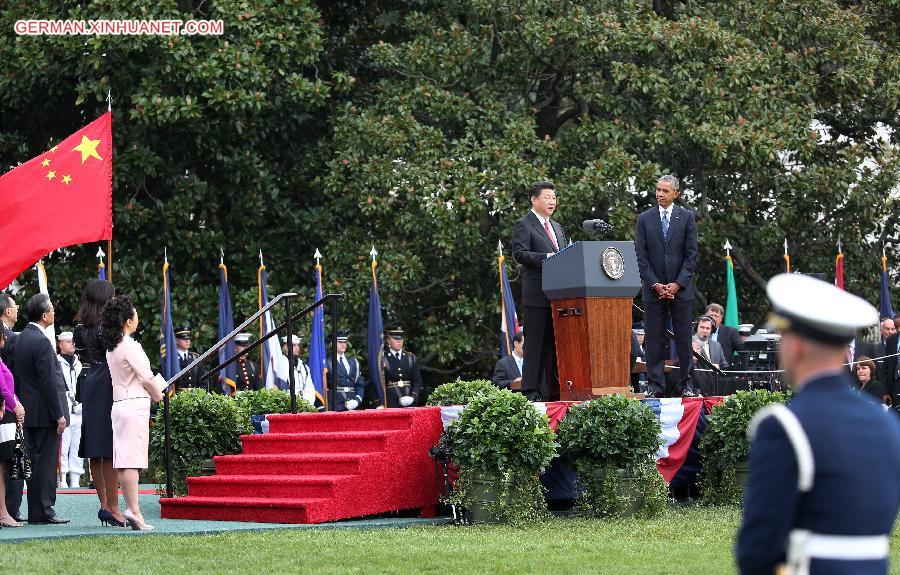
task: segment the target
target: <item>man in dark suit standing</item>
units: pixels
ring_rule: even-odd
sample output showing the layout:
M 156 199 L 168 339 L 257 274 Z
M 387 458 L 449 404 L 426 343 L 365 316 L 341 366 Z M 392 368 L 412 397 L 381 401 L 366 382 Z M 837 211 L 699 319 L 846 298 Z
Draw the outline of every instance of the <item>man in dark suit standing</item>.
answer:
M 518 331 L 513 338 L 514 345 L 512 353 L 500 359 L 495 365 L 491 383 L 500 388 L 521 391 L 522 373 L 524 358 L 523 350 L 524 344 L 524 336 L 522 331 Z
M 32 477 L 27 480 L 28 490 L 28 523 L 33 524 L 53 524 L 68 523 L 68 519 L 58 518 L 53 508 L 56 501 L 56 470 L 61 436 L 67 425 L 67 406 L 60 401 L 59 390 L 64 383 L 54 349 L 45 333 L 45 329 L 54 323 L 54 308 L 48 296 L 40 293 L 33 296 L 26 305 L 26 315 L 29 323 L 19 335 L 15 351 L 16 380 L 15 387 L 26 413 L 25 424 L 25 441 L 32 460 Z
M 900 351 L 898 341 L 900 337 L 900 332 L 896 332 L 885 340 L 885 354 L 892 357 L 887 357 L 884 361 L 881 375 L 884 386 L 888 393 L 891 397 L 891 401 L 894 409 L 900 411 L 900 363 L 896 354 Z
M 711 336 L 711 341 L 718 342 L 722 349 L 723 354 L 727 364 L 733 363 L 733 356 L 736 351 L 740 351 L 744 349 L 744 343 L 741 339 L 737 329 L 723 324 L 724 316 L 724 309 L 719 303 L 711 303 L 707 305 L 704 315 L 711 318 L 715 321 L 715 327 Z
M 524 369 L 521 392 L 533 402 L 559 399 L 558 374 L 556 360 L 555 343 L 550 304 L 542 289 L 542 262 L 566 245 L 566 239 L 560 223 L 550 220 L 557 207 L 555 187 L 551 182 L 537 182 L 531 187 L 530 194 L 532 209 L 515 223 L 512 229 L 512 250 L 515 261 L 522 265 L 522 304 L 526 343 L 524 351 Z
M 693 279 L 698 253 L 697 231 L 694 213 L 673 203 L 680 195 L 679 181 L 675 176 L 665 175 L 657 181 L 656 196 L 658 205 L 640 214 L 637 221 L 635 247 L 642 284 L 642 296 L 645 309 L 644 319 L 646 338 L 648 385 L 648 397 L 660 397 L 664 395 L 665 383 L 663 375 L 667 335 L 667 320 L 671 316 L 680 365 L 677 388 L 681 395 L 691 397 L 696 395 L 691 378 L 693 369 L 692 322 Z

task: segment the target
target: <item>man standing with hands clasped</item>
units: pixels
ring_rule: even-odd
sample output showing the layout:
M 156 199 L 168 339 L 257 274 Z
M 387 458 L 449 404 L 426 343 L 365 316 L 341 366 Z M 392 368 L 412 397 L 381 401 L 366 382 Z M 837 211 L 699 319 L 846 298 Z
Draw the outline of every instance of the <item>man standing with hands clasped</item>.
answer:
M 664 368 L 668 320 L 671 316 L 680 369 L 677 378 L 677 390 L 683 397 L 693 397 L 697 395 L 692 382 L 693 360 L 692 327 L 693 276 L 696 266 L 698 251 L 697 231 L 694 212 L 673 204 L 680 194 L 680 182 L 674 175 L 664 175 L 656 184 L 656 198 L 658 205 L 640 214 L 637 221 L 635 248 L 642 285 L 642 297 L 644 305 L 645 343 L 647 357 L 648 397 L 663 397 L 665 388 Z

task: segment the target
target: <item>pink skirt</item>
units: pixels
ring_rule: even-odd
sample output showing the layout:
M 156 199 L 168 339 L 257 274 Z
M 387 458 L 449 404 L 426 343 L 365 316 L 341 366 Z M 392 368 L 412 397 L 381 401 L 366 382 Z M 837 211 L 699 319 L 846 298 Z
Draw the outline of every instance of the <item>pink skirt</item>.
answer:
M 113 402 L 111 415 L 113 436 L 113 468 L 118 469 L 146 469 L 148 465 L 149 435 L 150 399 L 139 397 Z

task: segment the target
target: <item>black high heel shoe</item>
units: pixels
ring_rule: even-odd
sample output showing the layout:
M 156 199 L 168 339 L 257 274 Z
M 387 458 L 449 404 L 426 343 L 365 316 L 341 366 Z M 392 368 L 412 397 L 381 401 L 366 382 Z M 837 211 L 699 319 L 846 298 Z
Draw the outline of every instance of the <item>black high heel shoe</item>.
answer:
M 107 526 L 109 525 L 117 527 L 125 527 L 125 522 L 119 520 L 109 511 L 101 508 L 98 512 L 98 518 L 103 526 Z

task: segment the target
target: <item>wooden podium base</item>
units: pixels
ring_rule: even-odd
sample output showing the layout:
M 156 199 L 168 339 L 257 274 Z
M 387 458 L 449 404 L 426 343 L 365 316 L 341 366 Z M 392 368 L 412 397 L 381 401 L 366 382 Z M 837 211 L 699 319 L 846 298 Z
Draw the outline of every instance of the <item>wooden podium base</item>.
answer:
M 630 393 L 631 312 L 632 298 L 617 298 L 579 297 L 551 301 L 551 306 L 556 345 L 557 364 L 560 384 L 560 399 L 564 401 L 583 401 L 602 395 L 617 393 L 626 394 Z

